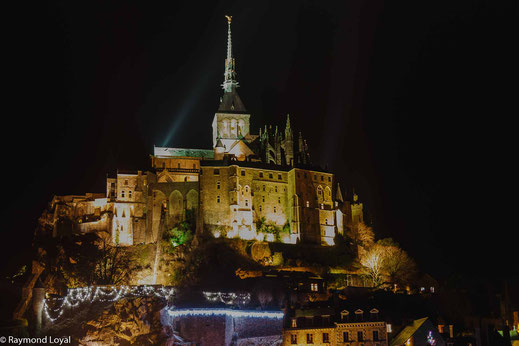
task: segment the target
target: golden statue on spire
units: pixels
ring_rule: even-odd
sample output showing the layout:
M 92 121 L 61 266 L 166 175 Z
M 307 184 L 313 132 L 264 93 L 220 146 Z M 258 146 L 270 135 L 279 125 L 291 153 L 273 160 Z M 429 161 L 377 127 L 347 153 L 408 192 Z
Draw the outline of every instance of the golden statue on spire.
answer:
M 232 16 L 225 15 L 225 17 L 227 18 L 229 25 L 231 23 L 232 17 Z

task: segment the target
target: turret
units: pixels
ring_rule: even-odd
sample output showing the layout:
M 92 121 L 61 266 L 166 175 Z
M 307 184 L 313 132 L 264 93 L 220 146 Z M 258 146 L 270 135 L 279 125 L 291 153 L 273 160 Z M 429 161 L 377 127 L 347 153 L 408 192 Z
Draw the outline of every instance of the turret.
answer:
M 290 121 L 289 114 L 287 114 L 287 118 L 285 130 L 285 138 L 284 142 L 285 152 L 285 158 L 287 165 L 293 166 L 294 162 L 294 147 L 292 131 L 290 124 Z

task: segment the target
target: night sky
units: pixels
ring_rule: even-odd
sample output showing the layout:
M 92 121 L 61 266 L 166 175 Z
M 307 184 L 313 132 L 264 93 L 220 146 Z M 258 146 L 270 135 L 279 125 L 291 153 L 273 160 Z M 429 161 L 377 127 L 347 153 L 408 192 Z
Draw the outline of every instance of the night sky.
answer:
M 106 175 L 118 169 L 149 169 L 153 146 L 211 148 L 211 123 L 222 92 L 227 27 L 224 14 L 233 15 L 233 49 L 236 60 L 240 96 L 251 114 L 253 134 L 264 124 L 284 125 L 287 112 L 291 115 L 292 125 L 308 139 L 313 162 L 334 171 L 347 197 L 355 187 L 378 237 L 392 237 L 418 261 L 420 268 L 440 278 L 455 273 L 498 277 L 517 275 L 517 226 L 516 195 L 512 192 L 513 164 L 517 159 L 513 119 L 517 117 L 517 35 L 517 4 L 470 1 L 336 1 L 178 2 L 131 5 L 122 2 L 83 6 L 74 2 L 26 4 L 6 12 L 10 29 L 4 32 L 4 85 L 8 88 L 2 114 L 3 187 L 1 260 L 9 271 L 25 259 L 39 215 L 54 195 L 104 192 Z

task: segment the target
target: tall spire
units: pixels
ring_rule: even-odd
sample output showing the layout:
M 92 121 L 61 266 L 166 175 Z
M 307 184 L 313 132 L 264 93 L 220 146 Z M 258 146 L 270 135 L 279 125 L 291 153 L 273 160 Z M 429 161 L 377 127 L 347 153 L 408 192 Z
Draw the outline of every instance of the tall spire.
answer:
M 225 68 L 224 81 L 222 85 L 224 92 L 232 92 L 238 85 L 236 78 L 235 65 L 235 61 L 232 55 L 232 47 L 231 28 L 231 24 L 232 16 L 226 16 L 228 23 L 228 28 L 227 51 L 227 56 L 225 62 Z

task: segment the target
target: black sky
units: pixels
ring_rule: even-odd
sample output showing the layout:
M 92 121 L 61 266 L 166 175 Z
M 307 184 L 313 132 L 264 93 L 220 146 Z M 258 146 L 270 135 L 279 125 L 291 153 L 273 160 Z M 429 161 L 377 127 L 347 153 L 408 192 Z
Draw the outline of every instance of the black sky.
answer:
M 266 123 L 283 126 L 287 112 L 291 114 L 292 124 L 308 138 L 313 161 L 334 171 L 349 197 L 354 186 L 379 237 L 394 237 L 420 264 L 423 269 L 441 277 L 453 272 L 483 275 L 517 275 L 515 238 L 517 234 L 514 205 L 505 198 L 513 196 L 514 149 L 513 120 L 517 115 L 517 60 L 517 4 L 476 1 L 262 1 L 168 2 L 156 4 L 50 2 L 12 10 L 4 53 L 7 96 L 3 114 L 4 197 L 2 204 L 3 227 L 2 258 L 8 268 L 14 267 L 28 248 L 37 219 L 53 195 L 103 192 L 106 174 L 118 169 L 147 169 L 153 146 L 211 148 L 211 122 L 220 97 L 226 46 L 226 25 L 224 14 L 233 14 L 233 49 L 236 60 L 241 97 L 251 114 L 253 132 Z

